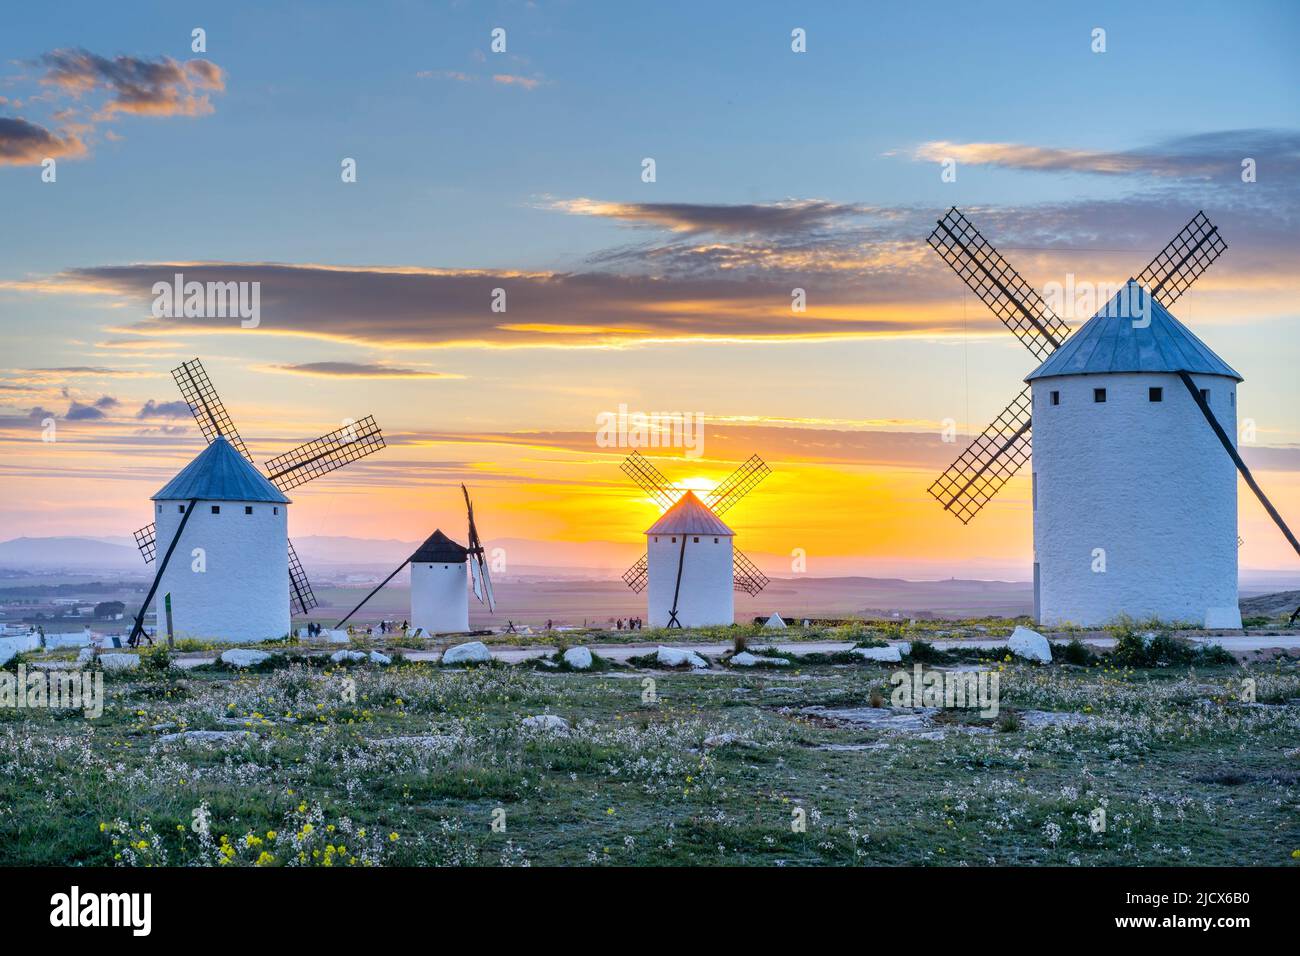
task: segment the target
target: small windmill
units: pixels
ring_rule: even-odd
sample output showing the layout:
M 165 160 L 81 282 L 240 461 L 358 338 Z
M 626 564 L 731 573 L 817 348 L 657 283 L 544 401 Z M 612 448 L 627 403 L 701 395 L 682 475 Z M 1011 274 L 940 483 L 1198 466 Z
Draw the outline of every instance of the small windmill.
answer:
M 281 492 L 300 486 L 385 447 L 381 431 L 372 416 L 368 415 L 265 462 L 266 479 Z M 172 370 L 172 376 L 209 445 L 221 438 L 252 465 L 253 461 L 199 359 L 195 358 Z M 317 601 L 291 541 L 288 545 L 288 587 L 291 599 L 298 612 L 304 614 L 316 606 Z M 183 526 L 183 522 L 169 543 L 132 631 L 132 641 L 141 633 L 144 614 L 153 598 Z M 156 552 L 156 524 L 152 523 L 134 532 L 136 543 L 146 563 L 154 563 Z
M 678 614 L 684 604 L 683 573 L 686 563 L 686 546 L 688 538 L 698 545 L 711 536 L 721 545 L 725 537 L 731 560 L 727 562 L 731 584 L 728 595 L 734 590 L 756 596 L 770 581 L 749 558 L 731 544 L 732 533 L 719 517 L 734 506 L 770 474 L 771 470 L 759 456 L 753 455 L 722 482 L 701 501 L 692 492 L 679 490 L 650 462 L 635 450 L 621 465 L 621 469 L 664 510 L 661 519 L 648 532 L 648 552 L 621 576 L 626 584 L 638 594 L 652 585 L 651 552 L 660 536 L 668 546 L 680 543 L 673 556 L 665 552 L 670 562 L 665 579 L 674 583 L 656 596 L 657 588 L 652 587 L 649 616 L 654 627 L 661 617 L 667 626 L 683 626 Z M 713 614 L 731 624 L 732 615 L 719 607 Z M 703 564 L 706 571 L 715 563 L 710 556 Z
M 468 631 L 468 594 L 462 565 L 468 564 L 470 587 L 478 600 L 491 612 L 495 612 L 495 598 L 484 548 L 477 529 L 471 500 L 466 487 L 461 484 L 467 515 L 469 547 L 463 547 L 448 537 L 439 529 L 435 530 L 416 551 L 406 559 L 345 616 L 335 626 L 340 629 L 381 589 L 409 564 L 411 568 L 411 625 L 428 633 L 456 633 Z
M 1133 594 L 1217 589 L 1231 600 L 1212 610 L 1222 619 L 1236 618 L 1236 488 L 1231 468 L 1221 468 L 1198 417 L 1181 405 L 1162 418 L 1155 410 L 1164 407 L 1164 382 L 1173 376 L 1181 382 L 1232 463 L 1299 554 L 1300 544 L 1254 479 L 1219 420 L 1236 419 L 1235 385 L 1242 379 L 1167 310 L 1228 247 L 1204 212 L 1199 212 L 1108 305 L 1074 334 L 963 214 L 954 207 L 937 224 L 928 243 L 1042 364 L 1025 380 L 1029 383 L 927 490 L 963 523 L 968 523 L 1032 457 L 1034 461 L 1035 595 L 1039 605 L 1039 550 L 1070 548 L 1068 573 L 1059 566 L 1051 575 L 1074 580 L 1057 592 L 1113 589 L 1111 601 L 1129 585 Z M 1081 546 L 1094 547 L 1099 527 L 1115 539 L 1132 543 L 1134 552 L 1153 541 L 1178 542 L 1167 554 L 1148 546 L 1140 568 L 1126 579 L 1092 573 L 1076 554 Z M 1031 450 L 1031 419 L 1046 414 L 1053 430 L 1050 450 Z M 1136 491 L 1143 491 L 1142 510 L 1128 522 L 1106 523 Z M 1218 582 L 1196 578 L 1196 567 L 1215 563 Z M 1082 418 L 1084 408 L 1114 410 L 1112 418 Z M 1187 489 L 1179 483 L 1192 474 L 1200 483 Z

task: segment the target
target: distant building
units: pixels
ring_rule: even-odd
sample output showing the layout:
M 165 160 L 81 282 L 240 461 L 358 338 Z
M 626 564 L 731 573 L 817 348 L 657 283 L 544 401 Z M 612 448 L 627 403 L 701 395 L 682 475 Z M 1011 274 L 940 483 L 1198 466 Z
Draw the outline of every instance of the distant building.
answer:
M 106 601 L 97 603 L 94 607 L 93 615 L 96 620 L 119 620 L 123 618 L 125 611 L 125 606 L 123 602 L 117 601 Z

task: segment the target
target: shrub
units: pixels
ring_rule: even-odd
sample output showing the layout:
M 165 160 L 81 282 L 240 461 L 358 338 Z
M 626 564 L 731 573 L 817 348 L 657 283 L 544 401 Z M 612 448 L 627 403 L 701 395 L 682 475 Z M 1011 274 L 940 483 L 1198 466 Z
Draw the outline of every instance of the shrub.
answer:
M 1076 637 L 1061 649 L 1061 660 L 1065 663 L 1075 665 L 1086 666 L 1094 662 L 1095 658 L 1091 649 Z

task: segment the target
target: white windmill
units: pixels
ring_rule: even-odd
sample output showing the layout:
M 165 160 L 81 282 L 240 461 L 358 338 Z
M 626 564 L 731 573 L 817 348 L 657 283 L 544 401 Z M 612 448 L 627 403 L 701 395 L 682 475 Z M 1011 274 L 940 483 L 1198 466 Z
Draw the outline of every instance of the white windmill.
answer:
M 466 487 L 462 484 L 467 514 L 469 547 L 462 546 L 437 529 L 406 559 L 335 625 L 340 629 L 382 588 L 409 564 L 411 569 L 410 598 L 410 626 L 429 634 L 469 632 L 468 596 L 470 589 L 490 613 L 495 611 L 495 599 L 483 545 L 477 530 L 472 505 Z
M 719 518 L 770 474 L 770 468 L 755 454 L 701 501 L 692 491 L 681 492 L 645 458 L 635 451 L 620 468 L 666 510 L 647 531 L 647 553 L 622 576 L 636 594 L 648 589 L 648 619 L 651 627 L 689 627 L 734 624 L 734 590 L 740 590 L 756 596 L 769 582 L 753 562 L 734 546 L 734 532 Z
M 209 445 L 153 497 L 156 521 L 134 533 L 145 563 L 154 562 L 159 539 L 167 543 L 151 586 L 135 620 L 129 641 L 134 644 L 143 633 L 143 617 L 161 588 L 171 628 L 176 636 L 232 641 L 245 641 L 281 637 L 290 631 L 291 607 L 303 615 L 318 603 L 286 532 L 289 500 L 284 492 L 384 448 L 382 433 L 370 415 L 267 461 L 265 477 L 259 472 L 197 357 L 171 372 Z M 179 544 L 183 560 L 171 561 Z
M 946 508 L 967 524 L 1032 455 L 1035 617 L 1045 624 L 1103 625 L 1124 614 L 1228 628 L 1241 627 L 1237 590 L 1237 503 L 1234 465 L 1299 554 L 1300 544 L 1264 494 L 1236 450 L 1236 386 L 1243 379 L 1167 310 L 1227 247 L 1217 230 L 1201 212 L 1096 315 L 1073 333 L 955 207 L 940 220 L 928 242 L 1041 362 L 1024 389 L 928 489 Z

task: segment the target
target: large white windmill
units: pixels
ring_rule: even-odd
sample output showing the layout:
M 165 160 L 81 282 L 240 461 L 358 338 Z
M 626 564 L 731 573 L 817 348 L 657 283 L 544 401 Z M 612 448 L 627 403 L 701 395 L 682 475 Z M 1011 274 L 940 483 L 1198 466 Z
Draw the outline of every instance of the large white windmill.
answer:
M 1227 247 L 1214 225 L 1201 212 L 1094 317 L 1073 333 L 955 207 L 940 220 L 928 242 L 1042 363 L 1024 380 L 1029 384 L 928 489 L 960 521 L 967 524 L 1032 456 L 1035 617 L 1044 624 L 1104 625 L 1122 614 L 1222 628 L 1239 628 L 1236 468 L 1297 551 L 1300 544 L 1264 494 L 1236 450 L 1236 386 L 1243 379 L 1167 310 Z
M 647 531 L 647 553 L 622 576 L 636 594 L 648 589 L 648 619 L 651 627 L 690 627 L 734 624 L 734 591 L 740 590 L 755 596 L 768 584 L 768 579 L 734 544 L 734 532 L 719 518 L 768 475 L 771 469 L 756 455 L 751 457 L 701 501 L 692 491 L 681 492 L 643 456 L 634 451 L 620 468 L 666 510 Z
M 420 546 L 335 625 L 340 628 L 398 573 L 409 564 L 411 569 L 410 594 L 410 625 L 428 634 L 461 633 L 469 631 L 468 594 L 471 589 L 478 600 L 491 612 L 495 612 L 495 600 L 484 547 L 477 531 L 472 504 L 466 487 L 461 484 L 467 515 L 469 547 L 462 546 L 437 529 Z
M 287 533 L 288 500 L 284 492 L 384 448 L 382 433 L 370 415 L 265 462 L 266 476 L 259 472 L 197 357 L 171 372 L 209 445 L 153 497 L 156 521 L 135 532 L 136 542 L 147 564 L 155 560 L 158 541 L 167 542 L 154 579 L 133 626 L 130 641 L 136 643 L 143 632 L 143 617 L 159 591 L 169 600 L 172 631 L 177 636 L 232 641 L 245 641 L 281 637 L 290 631 L 291 606 L 305 615 L 317 602 Z M 171 561 L 179 544 L 181 560 Z

